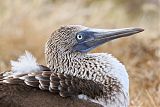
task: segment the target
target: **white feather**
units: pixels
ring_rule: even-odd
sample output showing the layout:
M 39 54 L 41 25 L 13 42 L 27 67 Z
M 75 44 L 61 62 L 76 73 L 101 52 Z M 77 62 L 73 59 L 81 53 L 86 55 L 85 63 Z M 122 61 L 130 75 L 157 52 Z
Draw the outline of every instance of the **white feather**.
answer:
M 33 72 L 33 71 L 36 72 L 40 71 L 40 68 L 36 61 L 36 59 L 32 54 L 27 51 L 25 51 L 25 54 L 19 57 L 18 60 L 19 61 L 10 61 L 12 67 L 11 68 L 12 72 L 13 70 L 13 75 L 17 75 L 22 74 Z
M 84 100 L 88 100 L 89 99 L 87 95 L 81 94 L 77 96 L 79 97 L 77 98 Z

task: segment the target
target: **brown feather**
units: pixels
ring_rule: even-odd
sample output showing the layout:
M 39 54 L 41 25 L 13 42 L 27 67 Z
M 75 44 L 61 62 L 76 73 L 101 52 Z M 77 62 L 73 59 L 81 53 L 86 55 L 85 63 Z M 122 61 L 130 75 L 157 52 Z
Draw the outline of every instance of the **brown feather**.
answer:
M 82 100 L 80 100 L 76 98 L 68 97 L 70 98 L 63 98 L 58 95 L 53 94 L 55 93 L 46 92 L 48 91 L 43 91 L 37 88 L 30 87 L 24 84 L 10 84 L 0 83 L 0 107 L 101 107 L 100 105 L 90 102 Z
M 34 73 L 34 72 L 24 75 L 20 75 L 22 76 L 21 78 L 19 74 L 19 76 L 15 77 L 8 77 L 7 79 L 3 79 L 3 78 L 7 78 L 0 74 L 2 80 L 5 82 L 12 84 L 20 84 L 24 83 L 27 85 L 34 87 L 38 87 L 42 90 L 47 90 L 51 92 L 58 93 L 59 93 L 60 96 L 64 97 L 75 96 L 80 94 L 84 94 L 92 98 L 94 98 L 103 94 L 102 88 L 103 90 L 103 85 L 90 80 L 87 80 L 72 76 L 61 73 L 55 73 L 52 71 L 40 71 L 42 72 L 38 72 Z

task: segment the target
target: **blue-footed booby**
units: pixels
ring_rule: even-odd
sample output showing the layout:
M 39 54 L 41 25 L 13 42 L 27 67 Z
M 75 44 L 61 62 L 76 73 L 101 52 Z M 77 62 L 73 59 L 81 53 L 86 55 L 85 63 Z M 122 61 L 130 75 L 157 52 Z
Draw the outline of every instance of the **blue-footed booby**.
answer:
M 58 94 L 63 97 L 69 97 L 76 96 L 81 99 L 88 100 L 99 104 L 105 107 L 128 107 L 129 103 L 129 79 L 124 65 L 114 57 L 112 55 L 105 53 L 87 53 L 91 50 L 95 48 L 100 45 L 117 38 L 129 36 L 144 31 L 140 28 L 134 28 L 112 29 L 97 29 L 86 27 L 79 25 L 66 25 L 68 26 L 63 26 L 58 29 L 52 33 L 47 42 L 45 46 L 45 59 L 48 66 L 39 65 L 34 57 L 28 52 L 24 55 L 19 58 L 18 61 L 11 61 L 12 68 L 10 72 L 1 73 L 0 78 L 1 83 L 18 84 L 25 84 L 32 87 L 36 87 L 41 89 L 50 91 L 51 93 Z

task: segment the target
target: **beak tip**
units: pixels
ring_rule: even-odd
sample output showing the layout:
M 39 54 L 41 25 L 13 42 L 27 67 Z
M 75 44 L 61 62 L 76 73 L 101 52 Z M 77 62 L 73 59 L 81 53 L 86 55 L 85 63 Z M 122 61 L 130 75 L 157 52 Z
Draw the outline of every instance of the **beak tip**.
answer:
M 144 31 L 144 29 L 142 28 L 134 28 L 135 31 L 137 31 L 137 33 Z

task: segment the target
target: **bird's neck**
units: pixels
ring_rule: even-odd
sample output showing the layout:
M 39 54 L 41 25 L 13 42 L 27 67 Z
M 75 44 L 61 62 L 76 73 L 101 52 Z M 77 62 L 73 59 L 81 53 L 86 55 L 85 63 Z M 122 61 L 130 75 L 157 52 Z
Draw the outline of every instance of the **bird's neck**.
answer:
M 123 64 L 122 64 L 115 58 L 112 55 L 100 53 L 98 54 L 91 54 L 71 52 L 63 51 L 63 49 L 56 50 L 57 48 L 50 47 L 50 45 L 46 45 L 45 56 L 47 63 L 48 66 L 52 71 L 57 72 L 64 73 L 79 77 L 85 79 L 101 82 L 105 82 L 105 78 L 112 77 L 110 78 L 115 78 L 122 83 L 123 86 L 125 86 L 125 90 L 128 90 L 128 75 L 125 68 Z
M 73 53 L 65 52 L 67 53 L 63 52 L 53 51 L 50 53 L 46 53 L 45 56 L 47 62 L 46 62 L 48 67 L 52 70 L 56 72 L 66 73 L 70 70 L 71 71 L 73 71 L 73 67 L 75 64 L 76 63 L 80 61 L 85 55 L 86 54 L 77 53 Z
M 110 55 L 106 54 L 91 54 L 73 53 L 62 53 L 54 51 L 56 53 L 50 53 L 46 54 L 46 58 L 47 64 L 50 69 L 55 72 L 58 72 L 68 74 L 79 77 L 83 79 L 93 80 L 96 81 L 101 82 L 105 82 L 104 79 L 105 78 L 112 77 L 110 78 L 118 79 L 122 76 L 123 76 L 123 80 L 126 76 L 126 79 L 128 79 L 126 71 L 124 67 L 120 62 Z M 123 75 L 120 74 L 124 74 L 124 77 Z
M 54 56 L 52 52 L 52 54 L 46 54 L 47 62 L 49 68 L 55 72 L 58 72 L 72 75 L 83 79 L 90 80 L 100 83 L 104 84 L 104 86 L 109 87 L 105 89 L 108 89 L 113 90 L 114 93 L 114 89 L 122 90 L 122 91 L 127 100 L 128 98 L 128 90 L 129 86 L 128 75 L 124 66 L 115 58 L 108 54 L 99 53 L 99 54 L 58 54 L 54 54 Z M 124 101 L 125 97 L 121 100 Z M 113 88 L 108 88 L 111 87 Z

